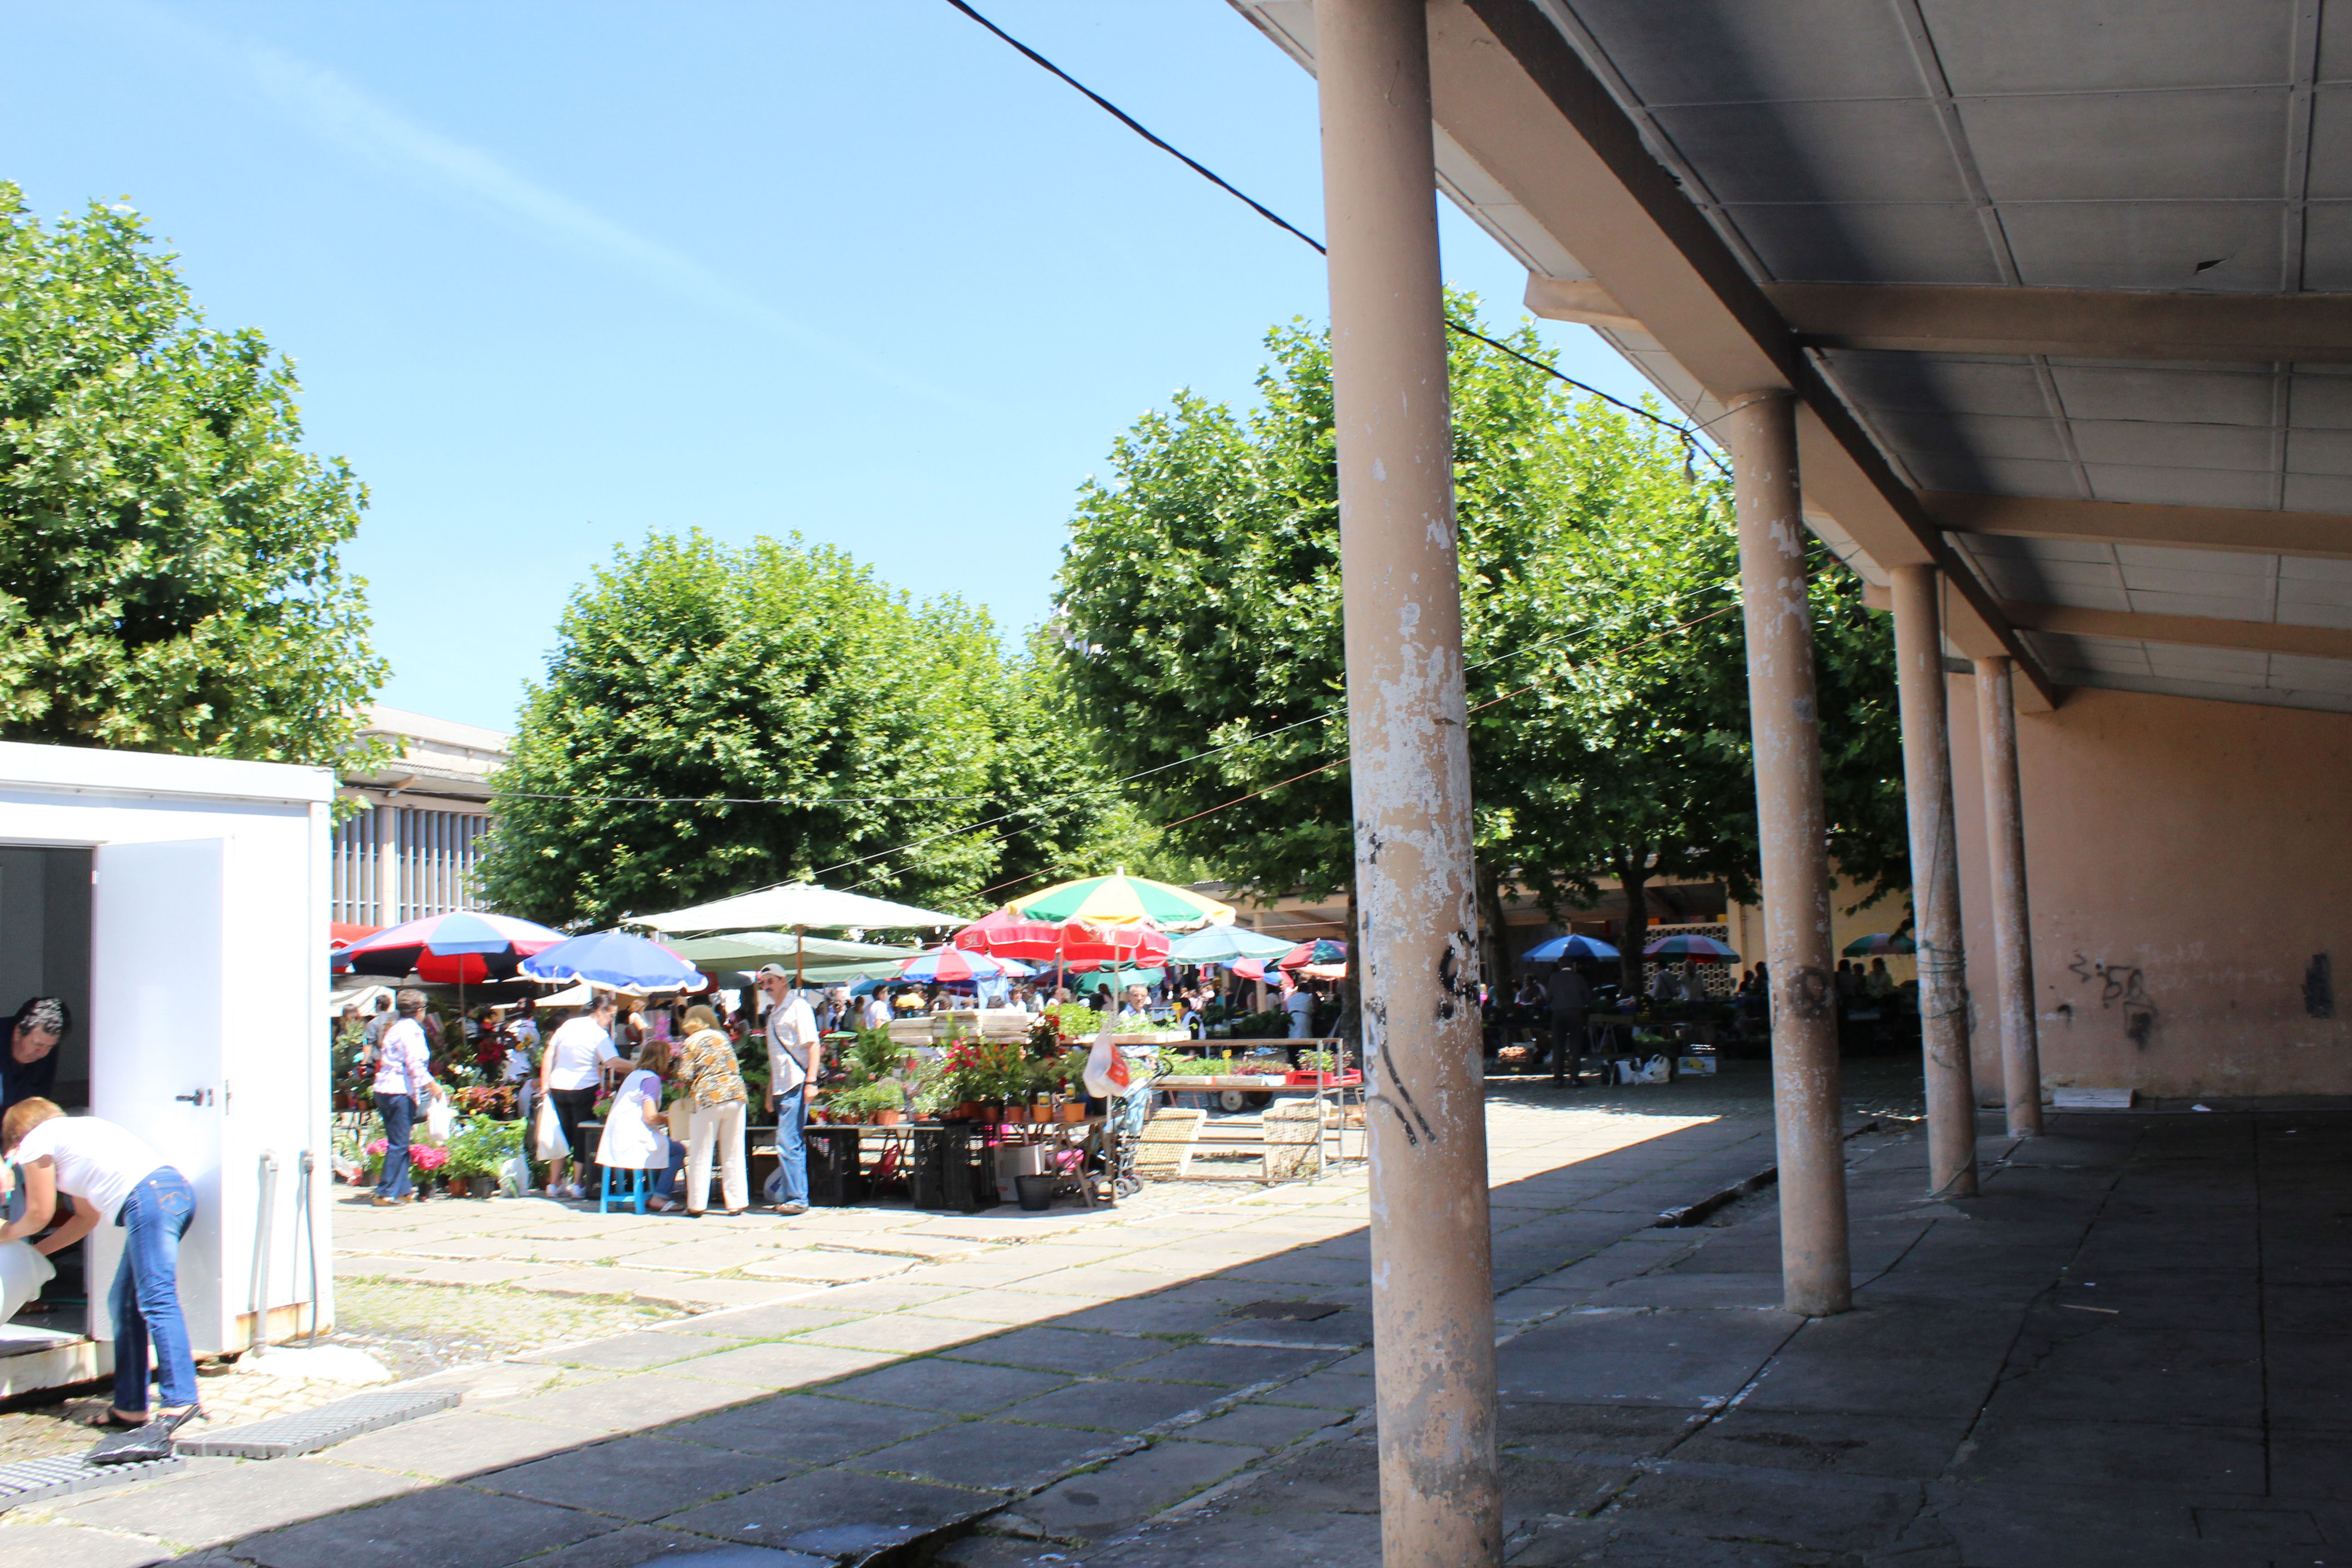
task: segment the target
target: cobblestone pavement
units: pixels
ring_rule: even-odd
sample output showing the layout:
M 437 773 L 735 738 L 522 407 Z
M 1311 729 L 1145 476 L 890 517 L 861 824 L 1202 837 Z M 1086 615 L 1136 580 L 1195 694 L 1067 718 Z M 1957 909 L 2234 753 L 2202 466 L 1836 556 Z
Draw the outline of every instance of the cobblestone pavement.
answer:
M 1112 1211 L 950 1215 L 883 1206 L 732 1220 L 597 1215 L 540 1199 L 339 1210 L 337 1274 L 358 1293 L 424 1291 L 459 1318 L 426 1332 L 486 1338 L 565 1313 L 674 1314 L 646 1327 L 610 1318 L 574 1320 L 585 1342 L 512 1352 L 420 1380 L 465 1392 L 460 1410 L 357 1438 L 312 1458 L 261 1464 L 197 1459 L 184 1477 L 0 1517 L 0 1560 L 127 1567 L 188 1552 L 282 1568 L 546 1563 L 551 1568 L 626 1568 L 673 1544 L 704 1550 L 729 1541 L 776 1550 L 775 1568 L 845 1560 L 941 1531 L 1026 1531 L 1072 1544 L 1107 1539 L 1296 1445 L 1344 1427 L 1370 1404 L 1365 1178 L 1358 1172 L 1288 1185 L 1166 1184 Z M 1654 1215 L 1749 1177 L 1770 1163 L 1770 1115 L 1756 1075 L 1609 1092 L 1491 1082 L 1489 1128 L 1498 1311 L 1519 1311 L 1527 1284 L 1607 1249 L 1655 1249 Z M 1900 1100 L 1900 1079 L 1863 1101 Z

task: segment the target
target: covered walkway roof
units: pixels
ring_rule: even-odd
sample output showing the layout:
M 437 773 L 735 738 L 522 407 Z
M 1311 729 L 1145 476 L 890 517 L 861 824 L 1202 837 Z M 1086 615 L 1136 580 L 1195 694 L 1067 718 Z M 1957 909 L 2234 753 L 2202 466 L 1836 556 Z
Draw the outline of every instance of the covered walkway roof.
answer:
M 2009 0 L 1439 0 L 1431 8 L 1438 160 L 1445 191 L 1528 267 L 1531 309 L 1594 326 L 1695 420 L 1716 420 L 1727 395 L 1772 385 L 1799 392 L 1807 521 L 1867 579 L 1884 584 L 1890 566 L 1934 562 L 1950 575 L 1948 637 L 1960 654 L 2015 656 L 2042 705 L 2074 685 L 2352 711 L 2352 10 L 2293 0 L 2167 0 L 2056 6 Z M 1234 0 L 1274 40 L 1312 68 L 1316 40 L 1307 0 Z

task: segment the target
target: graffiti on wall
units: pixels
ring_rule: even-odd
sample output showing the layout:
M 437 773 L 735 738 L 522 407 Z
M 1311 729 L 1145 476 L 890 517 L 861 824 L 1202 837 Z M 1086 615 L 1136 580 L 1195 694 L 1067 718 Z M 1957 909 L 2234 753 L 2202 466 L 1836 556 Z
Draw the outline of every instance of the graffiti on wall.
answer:
M 2145 1049 L 2159 1019 L 2160 1010 L 2145 988 L 2143 971 L 2138 966 L 2113 965 L 2093 961 L 2078 951 L 2070 969 L 2082 982 L 2099 985 L 2102 1010 L 2121 1010 L 2126 1036 L 2137 1047 Z

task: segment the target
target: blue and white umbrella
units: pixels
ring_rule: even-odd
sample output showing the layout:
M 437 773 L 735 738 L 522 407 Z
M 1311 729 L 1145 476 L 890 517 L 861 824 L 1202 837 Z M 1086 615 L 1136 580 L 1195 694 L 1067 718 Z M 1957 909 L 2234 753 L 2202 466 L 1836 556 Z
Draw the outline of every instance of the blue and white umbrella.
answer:
M 583 981 L 596 986 L 649 992 L 696 989 L 703 983 L 694 964 L 656 942 L 618 931 L 607 931 L 571 938 L 522 961 L 519 969 L 530 977 L 557 982 Z

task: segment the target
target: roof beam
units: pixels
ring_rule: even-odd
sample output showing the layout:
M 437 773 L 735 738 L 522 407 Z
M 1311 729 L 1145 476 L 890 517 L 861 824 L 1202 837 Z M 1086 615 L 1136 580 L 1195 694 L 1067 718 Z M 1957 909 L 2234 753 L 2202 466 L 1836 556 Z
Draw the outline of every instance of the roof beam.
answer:
M 2352 363 L 2352 295 L 2201 293 L 2000 286 L 1804 283 L 1766 285 L 1762 290 L 1804 346 L 1821 348 L 2234 363 Z
M 1433 0 L 1429 7 L 1434 116 L 1440 127 L 1594 275 L 1589 299 L 1561 298 L 1562 314 L 1580 309 L 1633 321 L 1717 397 L 1769 388 L 1798 393 L 1801 470 L 1807 505 L 1830 517 L 1878 564 L 1936 563 L 1956 589 L 1947 617 L 1947 637 L 1970 657 L 2011 656 L 2026 678 L 2018 700 L 2030 711 L 2056 704 L 2058 689 L 1839 398 L 1822 380 L 1773 304 L 1675 181 L 1644 146 L 1639 131 L 1535 0 Z
M 2352 660 L 2352 629 L 2246 621 L 2221 618 L 2114 611 L 2003 600 L 2002 606 L 2012 625 L 2043 633 L 2301 657 Z
M 2352 560 L 2352 517 L 2334 514 L 1927 491 L 1918 498 L 1937 526 L 1958 533 Z

